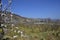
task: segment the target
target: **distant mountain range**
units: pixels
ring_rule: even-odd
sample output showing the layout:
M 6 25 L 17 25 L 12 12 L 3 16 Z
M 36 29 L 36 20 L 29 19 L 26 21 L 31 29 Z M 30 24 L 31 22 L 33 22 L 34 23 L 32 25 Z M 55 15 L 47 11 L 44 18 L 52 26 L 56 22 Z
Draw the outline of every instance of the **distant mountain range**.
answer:
M 4 19 L 5 23 L 12 23 L 16 24 L 20 23 L 27 24 L 44 24 L 51 23 L 55 23 L 60 24 L 60 19 L 56 19 L 44 18 L 46 19 L 38 18 L 29 18 L 23 17 L 13 13 L 8 12 L 4 13 L 1 14 L 6 16 L 3 16 L 3 21 Z M 11 14 L 12 16 L 12 21 L 11 18 Z

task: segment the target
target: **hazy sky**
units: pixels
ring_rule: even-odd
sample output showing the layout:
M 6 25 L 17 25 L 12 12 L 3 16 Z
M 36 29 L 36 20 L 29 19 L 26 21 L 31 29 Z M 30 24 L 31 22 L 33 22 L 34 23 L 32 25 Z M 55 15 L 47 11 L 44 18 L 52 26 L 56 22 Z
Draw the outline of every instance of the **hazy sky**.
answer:
M 58 19 L 59 18 L 60 20 L 60 0 L 11 0 L 13 1 L 12 4 L 11 8 L 12 7 L 11 9 L 13 13 L 14 11 L 14 13 L 25 17 L 32 18 L 49 18 Z M 4 0 L 4 2 L 5 2 L 5 1 Z

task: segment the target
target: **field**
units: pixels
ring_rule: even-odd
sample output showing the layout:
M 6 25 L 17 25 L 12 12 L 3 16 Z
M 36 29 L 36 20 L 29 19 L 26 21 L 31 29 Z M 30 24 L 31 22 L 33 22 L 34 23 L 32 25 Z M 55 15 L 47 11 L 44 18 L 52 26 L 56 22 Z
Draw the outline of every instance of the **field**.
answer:
M 22 24 L 17 24 L 19 25 L 15 25 L 11 27 L 12 26 L 9 27 L 8 25 L 7 29 L 9 30 L 5 36 L 4 37 L 4 38 L 8 37 L 9 39 L 10 40 L 60 40 L 60 25 L 52 24 L 54 25 L 46 24 L 28 24 L 30 25 Z

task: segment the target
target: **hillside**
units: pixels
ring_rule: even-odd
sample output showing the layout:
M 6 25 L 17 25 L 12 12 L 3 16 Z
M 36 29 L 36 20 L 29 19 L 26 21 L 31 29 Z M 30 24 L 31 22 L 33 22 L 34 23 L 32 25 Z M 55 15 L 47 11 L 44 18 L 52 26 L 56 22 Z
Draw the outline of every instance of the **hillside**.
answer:
M 13 13 L 8 12 L 4 14 L 4 13 L 1 14 L 6 16 L 2 16 L 4 21 L 5 29 L 4 27 L 5 36 L 4 34 L 4 39 L 7 38 L 9 38 L 9 40 L 60 40 L 60 19 L 56 19 L 52 20 L 54 19 L 50 19 L 46 18 L 47 19 L 38 18 L 34 19 L 36 18 L 28 18 L 17 15 Z M 11 19 L 11 15 L 13 15 L 12 17 L 12 21 Z

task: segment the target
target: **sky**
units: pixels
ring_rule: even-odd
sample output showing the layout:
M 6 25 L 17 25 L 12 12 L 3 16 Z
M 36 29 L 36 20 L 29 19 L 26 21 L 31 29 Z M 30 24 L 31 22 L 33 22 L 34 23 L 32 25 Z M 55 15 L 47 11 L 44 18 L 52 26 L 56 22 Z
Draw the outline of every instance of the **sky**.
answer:
M 11 11 L 18 15 L 25 17 L 32 18 L 47 18 L 56 19 L 60 19 L 60 0 L 12 0 Z M 3 2 L 5 6 L 6 3 L 4 2 L 8 2 L 4 0 Z

